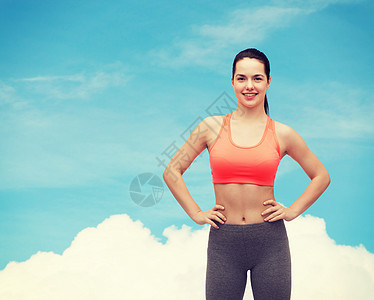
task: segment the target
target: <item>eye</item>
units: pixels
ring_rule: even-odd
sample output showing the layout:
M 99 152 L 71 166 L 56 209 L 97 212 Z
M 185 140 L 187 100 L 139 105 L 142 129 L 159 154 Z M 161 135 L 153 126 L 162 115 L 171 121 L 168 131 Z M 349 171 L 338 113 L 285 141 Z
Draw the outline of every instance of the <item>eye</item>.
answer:
M 257 81 L 262 81 L 262 78 L 260 77 L 255 77 L 254 80 Z
M 240 81 L 244 81 L 246 79 L 242 77 L 238 77 L 237 80 Z

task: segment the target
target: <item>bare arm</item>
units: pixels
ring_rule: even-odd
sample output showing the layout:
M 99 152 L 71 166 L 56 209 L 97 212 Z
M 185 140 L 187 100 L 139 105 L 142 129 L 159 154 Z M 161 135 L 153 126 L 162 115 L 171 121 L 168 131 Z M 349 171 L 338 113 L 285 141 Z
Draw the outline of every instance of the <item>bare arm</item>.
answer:
M 196 157 L 207 147 L 208 133 L 211 128 L 212 127 L 208 126 L 209 121 L 207 117 L 197 125 L 190 135 L 186 142 L 176 153 L 166 167 L 163 176 L 164 180 L 174 197 L 194 222 L 201 224 L 208 223 L 215 227 L 218 227 L 209 219 L 212 218 L 218 220 L 219 213 L 222 218 L 225 218 L 221 213 L 216 211 L 217 208 L 210 210 L 206 213 L 201 211 L 201 209 L 193 199 L 187 188 L 187 187 L 182 177 L 183 174 L 188 168 Z
M 274 206 L 264 211 L 264 215 L 267 213 L 274 212 L 265 219 L 265 221 L 275 221 L 282 218 L 289 221 L 300 215 L 305 211 L 317 200 L 330 184 L 330 177 L 326 169 L 321 162 L 311 150 L 307 146 L 305 142 L 297 132 L 288 126 L 282 124 L 282 125 L 279 129 L 279 136 L 283 143 L 287 154 L 295 160 L 300 165 L 311 180 L 311 181 L 303 193 L 297 200 L 293 202 L 291 206 L 287 208 L 282 207 L 273 200 L 265 201 L 264 205 L 271 204 Z
M 193 221 L 196 215 L 202 209 L 198 205 L 194 200 L 189 192 L 185 183 L 182 176 L 182 173 L 171 166 L 168 166 L 164 172 L 163 177 L 164 180 L 174 197 L 186 212 Z

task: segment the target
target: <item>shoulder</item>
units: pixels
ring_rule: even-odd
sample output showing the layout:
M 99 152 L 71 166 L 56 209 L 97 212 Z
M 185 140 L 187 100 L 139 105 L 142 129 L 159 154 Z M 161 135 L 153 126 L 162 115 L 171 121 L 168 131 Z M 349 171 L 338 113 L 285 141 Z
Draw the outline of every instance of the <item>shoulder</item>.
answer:
M 217 115 L 215 116 L 209 116 L 203 119 L 200 124 L 201 128 L 201 132 L 203 132 L 206 146 L 208 148 L 210 147 L 212 142 L 216 139 L 219 133 L 224 121 L 225 115 Z
M 223 123 L 223 122 L 225 115 L 219 115 L 215 116 L 210 116 L 206 117 L 203 119 L 202 120 L 198 126 L 199 126 L 201 130 L 199 131 L 209 134 L 217 131 L 217 128 L 219 130 Z
M 285 152 L 292 156 L 296 156 L 296 152 L 300 152 L 302 149 L 306 149 L 307 147 L 305 142 L 301 136 L 291 127 L 290 126 L 280 122 L 276 121 L 274 121 L 275 127 L 275 132 L 279 141 L 283 146 Z
M 221 125 L 225 116 L 226 115 L 216 115 L 214 116 L 209 116 L 204 119 L 205 123 L 208 125 L 212 126 L 217 125 L 215 124 Z
M 204 118 L 200 117 L 199 120 L 200 120 L 191 132 L 190 137 L 191 140 L 196 139 L 197 134 L 198 135 L 201 142 L 205 142 L 205 143 L 211 139 L 214 135 L 214 134 L 218 132 L 222 125 L 225 116 L 217 115 L 219 116 L 209 116 Z
M 279 138 L 286 139 L 291 137 L 297 133 L 294 129 L 287 125 L 283 123 L 273 120 L 275 125 L 274 124 L 276 133 Z

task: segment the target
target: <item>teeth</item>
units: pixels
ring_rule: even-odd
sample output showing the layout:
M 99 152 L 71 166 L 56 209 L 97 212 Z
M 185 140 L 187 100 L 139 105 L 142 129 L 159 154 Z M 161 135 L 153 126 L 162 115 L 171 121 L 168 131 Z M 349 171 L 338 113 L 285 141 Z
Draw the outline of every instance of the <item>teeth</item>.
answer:
M 247 96 L 253 96 L 257 94 L 255 93 L 251 93 L 253 94 L 243 94 Z

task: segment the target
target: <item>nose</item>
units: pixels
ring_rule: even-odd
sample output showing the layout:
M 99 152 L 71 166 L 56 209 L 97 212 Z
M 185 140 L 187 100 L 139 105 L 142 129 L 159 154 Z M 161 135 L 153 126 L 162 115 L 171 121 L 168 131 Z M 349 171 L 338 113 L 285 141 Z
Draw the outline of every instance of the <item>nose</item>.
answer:
M 249 90 L 253 88 L 253 85 L 252 80 L 247 80 L 247 82 L 246 86 Z

